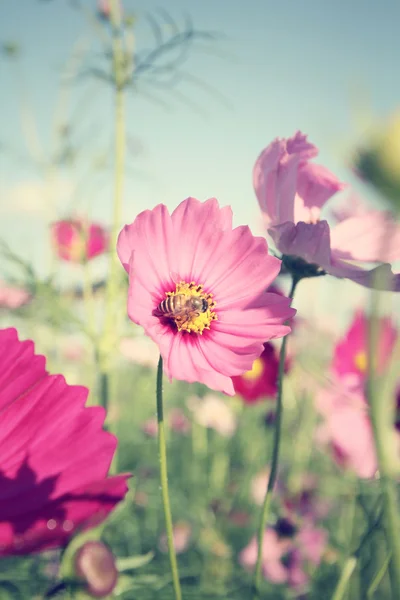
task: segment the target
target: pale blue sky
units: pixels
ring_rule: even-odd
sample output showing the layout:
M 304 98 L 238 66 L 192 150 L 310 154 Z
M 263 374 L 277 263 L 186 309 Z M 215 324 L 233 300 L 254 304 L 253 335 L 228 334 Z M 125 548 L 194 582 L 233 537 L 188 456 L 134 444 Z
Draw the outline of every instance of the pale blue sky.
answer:
M 274 137 L 291 135 L 296 129 L 304 130 L 321 149 L 320 160 L 345 179 L 355 182 L 346 168 L 346 151 L 362 129 L 359 117 L 365 108 L 382 117 L 395 108 L 400 98 L 400 79 L 398 75 L 400 4 L 397 0 L 386 0 L 382 3 L 371 0 L 249 0 L 245 2 L 220 0 L 171 0 L 163 2 L 125 0 L 126 11 L 137 15 L 136 42 L 139 49 L 149 44 L 151 37 L 143 15 L 162 5 L 177 21 L 186 12 L 190 14 L 197 28 L 222 32 L 227 38 L 215 46 L 226 58 L 194 51 L 184 68 L 219 91 L 223 100 L 183 81 L 177 88 L 199 107 L 200 113 L 168 93 L 157 91 L 158 98 L 166 102 L 168 108 L 152 102 L 138 90 L 128 94 L 127 125 L 129 134 L 143 146 L 143 153 L 128 155 L 123 220 L 132 221 L 139 210 L 164 202 L 172 208 L 190 194 L 203 199 L 214 195 L 224 204 L 233 205 L 236 223 L 249 223 L 259 231 L 258 211 L 251 183 L 252 168 L 257 155 Z M 49 122 L 54 112 L 59 69 L 79 36 L 90 37 L 91 31 L 80 14 L 69 7 L 67 0 L 0 0 L 0 41 L 15 40 L 22 45 L 22 56 L 17 67 L 0 57 L 0 74 L 2 91 L 0 142 L 13 147 L 17 156 L 13 158 L 3 151 L 0 155 L 0 233 L 26 256 L 32 256 L 43 272 L 46 232 L 43 222 L 55 213 L 32 206 L 29 213 L 22 210 L 33 189 L 47 206 L 41 186 L 42 173 L 23 161 L 25 146 L 21 117 L 21 101 L 34 115 L 42 144 L 48 149 L 51 129 Z M 59 210 L 69 205 L 89 207 L 93 217 L 106 221 L 111 213 L 112 181 L 110 170 L 98 175 L 90 175 L 88 163 L 95 153 L 112 154 L 112 92 L 105 84 L 82 82 L 71 93 L 71 103 L 82 135 L 87 137 L 87 150 L 75 171 L 65 170 L 63 189 L 56 192 Z M 80 192 L 71 200 L 70 189 L 84 174 L 85 179 Z M 86 7 L 94 9 L 96 0 L 82 0 Z M 98 52 L 100 46 L 93 44 L 91 54 Z M 57 184 L 60 174 L 53 175 Z

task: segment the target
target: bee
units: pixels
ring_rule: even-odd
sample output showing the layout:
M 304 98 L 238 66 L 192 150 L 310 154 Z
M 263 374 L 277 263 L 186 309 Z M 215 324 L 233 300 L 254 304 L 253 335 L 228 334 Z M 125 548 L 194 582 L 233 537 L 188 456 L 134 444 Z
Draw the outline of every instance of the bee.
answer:
M 160 302 L 155 311 L 154 315 L 161 317 L 173 319 L 181 326 L 181 325 L 205 312 L 210 308 L 207 299 L 196 296 L 188 296 L 184 294 L 178 294 L 176 295 L 167 297 L 167 298 Z

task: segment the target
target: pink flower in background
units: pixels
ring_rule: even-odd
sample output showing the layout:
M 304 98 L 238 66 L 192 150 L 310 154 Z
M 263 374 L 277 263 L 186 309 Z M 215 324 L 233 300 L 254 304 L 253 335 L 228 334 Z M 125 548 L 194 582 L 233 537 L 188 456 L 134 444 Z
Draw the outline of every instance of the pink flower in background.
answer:
M 157 420 L 155 417 L 148 419 L 142 424 L 141 428 L 143 432 L 144 433 L 149 437 L 157 437 L 158 429 L 158 425 Z
M 362 311 L 358 311 L 355 316 L 352 323 L 344 336 L 338 343 L 335 349 L 332 367 L 334 374 L 343 380 L 350 377 L 356 381 L 364 382 L 367 375 L 368 321 L 367 317 Z M 387 368 L 397 339 L 397 331 L 390 318 L 381 318 L 379 322 L 379 330 L 377 346 L 374 351 L 377 360 L 376 367 L 380 375 Z
M 0 460 L 0 555 L 25 554 L 65 545 L 76 530 L 96 525 L 105 519 L 108 514 L 125 495 L 127 490 L 127 474 L 108 478 L 107 474 L 117 443 L 116 438 L 102 429 L 105 413 L 101 407 L 85 407 L 88 389 L 78 386 L 69 386 L 61 375 L 51 376 L 45 371 L 45 357 L 35 355 L 33 341 L 20 342 L 15 329 L 0 330 L 0 441 L 2 450 Z
M 320 390 L 316 399 L 317 408 L 323 417 L 323 421 L 317 432 L 317 440 L 321 444 L 329 447 L 336 463 L 341 467 L 351 469 L 359 478 L 371 478 L 376 474 L 377 464 L 374 439 L 367 403 L 362 392 L 356 388 L 351 390 L 342 387 L 339 380 L 336 386 Z
M 23 289 L 11 286 L 0 282 L 0 307 L 10 309 L 16 309 L 27 304 L 31 298 L 30 293 Z
M 120 340 L 120 353 L 128 361 L 135 363 L 144 367 L 155 368 L 157 367 L 159 356 L 158 348 L 154 342 L 146 337 L 142 336 L 137 336 L 133 337 L 125 337 Z
M 181 521 L 176 523 L 173 527 L 173 540 L 176 553 L 180 554 L 187 550 L 189 545 L 192 532 L 192 528 L 188 522 Z M 164 532 L 161 536 L 158 544 L 160 551 L 164 553 L 168 552 L 167 535 Z
M 182 410 L 178 408 L 174 408 L 167 414 L 167 419 L 170 429 L 176 433 L 185 435 L 190 432 L 191 428 L 190 422 L 185 415 Z M 157 419 L 154 417 L 146 420 L 143 424 L 141 428 L 146 435 L 150 437 L 157 437 L 158 429 Z
M 286 584 L 298 591 L 306 587 L 309 581 L 307 573 L 307 565 L 319 566 L 328 542 L 327 533 L 324 529 L 315 527 L 311 524 L 307 524 L 298 530 L 287 519 L 279 519 L 274 528 L 269 528 L 265 531 L 262 550 L 262 570 L 264 578 L 276 584 Z M 258 545 L 255 535 L 239 555 L 239 562 L 246 569 L 253 570 L 256 565 Z
M 237 420 L 233 412 L 228 403 L 218 396 L 210 393 L 202 398 L 194 396 L 190 397 L 187 402 L 188 407 L 193 413 L 193 417 L 196 422 L 204 427 L 211 428 L 224 437 L 231 437 L 237 429 Z
M 163 204 L 142 212 L 131 225 L 126 225 L 119 235 L 117 247 L 118 255 L 129 276 L 128 313 L 131 320 L 143 327 L 147 335 L 157 343 L 164 361 L 164 369 L 169 378 L 202 383 L 213 389 L 234 395 L 232 378 L 251 369 L 254 360 L 262 354 L 264 341 L 286 335 L 291 329 L 283 323 L 295 314 L 287 298 L 265 291 L 279 273 L 281 262 L 268 254 L 268 245 L 264 239 L 253 236 L 247 226 L 232 228 L 232 212 L 230 208 L 220 208 L 215 198 L 202 203 L 191 197 L 182 202 L 171 215 Z
M 168 416 L 169 425 L 170 429 L 176 433 L 179 433 L 185 435 L 189 433 L 191 429 L 191 424 L 190 422 L 182 410 L 178 408 L 172 408 Z
M 12 309 L 13 310 L 25 305 L 30 301 L 31 297 L 30 293 L 23 289 L 12 285 L 10 285 L 3 281 L 0 281 L 0 308 Z
M 367 287 L 377 283 L 373 276 L 375 270 L 366 270 L 347 261 L 386 263 L 400 259 L 400 225 L 390 220 L 389 214 L 374 210 L 360 211 L 357 206 L 351 216 L 346 215 L 332 230 L 326 220 L 321 220 L 321 211 L 327 201 L 346 186 L 336 176 L 323 166 L 311 162 L 318 154 L 318 148 L 306 140 L 307 136 L 298 131 L 292 138 L 285 139 L 277 138 L 260 154 L 254 166 L 253 175 L 254 188 L 270 235 L 279 251 L 285 255 L 297 256 L 308 263 L 317 265 L 331 275 L 347 278 Z M 378 267 L 384 276 L 380 284 L 383 288 L 400 291 L 400 274 L 394 276 L 389 265 L 385 264 Z M 385 247 L 383 243 L 385 239 L 389 240 Z
M 275 347 L 270 342 L 264 343 L 264 349 L 260 357 L 255 360 L 251 370 L 246 372 L 242 375 L 234 377 L 232 379 L 235 391 L 243 400 L 247 404 L 252 404 L 260 400 L 268 398 L 275 398 L 277 391 L 277 387 L 279 364 L 279 355 Z M 285 371 L 287 372 L 290 363 L 287 362 Z
M 62 260 L 77 263 L 83 263 L 91 259 L 108 251 L 109 245 L 109 233 L 101 225 L 94 223 L 87 223 L 81 219 L 65 219 L 53 223 L 51 227 L 51 233 L 53 245 L 57 256 Z

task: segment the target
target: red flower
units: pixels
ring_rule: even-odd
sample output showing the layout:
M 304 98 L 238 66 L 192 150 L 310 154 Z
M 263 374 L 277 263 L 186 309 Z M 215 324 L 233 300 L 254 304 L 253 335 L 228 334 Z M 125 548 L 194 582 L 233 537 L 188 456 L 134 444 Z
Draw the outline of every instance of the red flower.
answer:
M 80 386 L 69 386 L 62 375 L 49 375 L 45 369 L 45 357 L 35 355 L 33 341 L 20 342 L 15 328 L 0 330 L 0 445 L 0 555 L 25 554 L 63 546 L 77 529 L 87 528 L 100 523 L 125 495 L 127 490 L 127 474 L 106 478 L 117 443 L 116 438 L 103 430 L 104 410 L 99 407 L 84 408 L 88 390 Z
M 57 256 L 61 259 L 69 262 L 82 263 L 95 257 L 107 251 L 109 244 L 109 234 L 101 225 L 94 223 L 89 224 L 80 219 L 68 219 L 58 221 L 52 224 L 51 229 L 52 240 Z
M 279 364 L 279 356 L 274 346 L 270 342 L 264 343 L 264 349 L 260 357 L 254 361 L 252 369 L 240 376 L 232 378 L 236 394 L 240 395 L 245 403 L 251 404 L 268 397 L 274 398 L 277 392 L 277 387 Z

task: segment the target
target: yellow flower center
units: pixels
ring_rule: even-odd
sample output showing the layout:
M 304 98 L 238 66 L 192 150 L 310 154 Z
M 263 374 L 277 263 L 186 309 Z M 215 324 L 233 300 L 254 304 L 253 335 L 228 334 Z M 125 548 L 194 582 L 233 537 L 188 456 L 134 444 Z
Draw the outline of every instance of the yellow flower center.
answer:
M 367 368 L 367 356 L 365 351 L 361 351 L 355 356 L 354 361 L 356 367 L 362 372 L 366 372 Z
M 263 371 L 263 362 L 261 358 L 258 358 L 253 362 L 252 369 L 244 373 L 242 377 L 247 380 L 253 381 L 259 378 L 261 375 Z
M 210 330 L 210 325 L 213 320 L 217 320 L 217 316 L 213 309 L 215 308 L 216 304 L 211 293 L 206 294 L 203 289 L 203 285 L 199 285 L 194 282 L 187 283 L 182 281 L 176 284 L 176 290 L 173 292 L 166 292 L 166 298 L 176 298 L 170 302 L 164 301 L 164 308 L 165 316 L 173 320 L 177 327 L 178 331 L 184 331 L 202 334 L 204 329 Z M 202 304 L 199 300 L 206 301 Z M 207 307 L 205 311 L 203 307 Z

